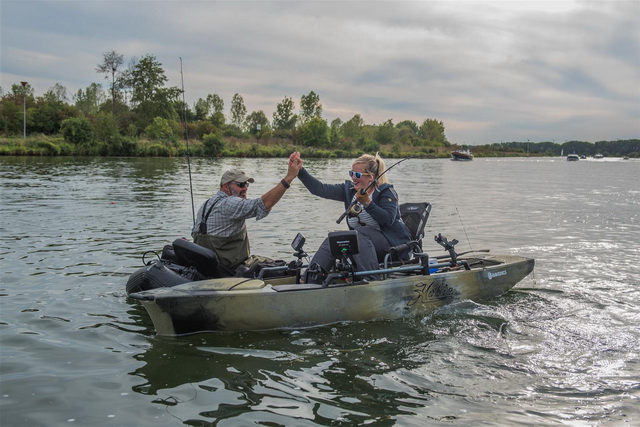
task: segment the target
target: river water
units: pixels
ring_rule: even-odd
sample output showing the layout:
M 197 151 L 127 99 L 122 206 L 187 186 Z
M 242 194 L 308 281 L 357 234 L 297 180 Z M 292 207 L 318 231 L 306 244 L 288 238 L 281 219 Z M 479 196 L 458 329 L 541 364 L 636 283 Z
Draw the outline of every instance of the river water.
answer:
M 247 333 L 208 333 L 176 338 L 156 336 L 144 309 L 124 294 L 127 276 L 142 265 L 142 254 L 188 234 L 193 220 L 186 159 L 25 158 L 0 157 L 1 204 L 0 365 L 0 425 L 89 426 L 261 425 L 274 426 L 350 425 L 407 426 L 440 425 L 640 425 L 640 162 L 635 160 L 567 161 L 563 159 L 476 159 L 471 162 L 409 159 L 388 172 L 403 202 L 431 201 L 433 207 L 424 247 L 433 255 L 442 250 L 432 239 L 437 232 L 460 241 L 458 251 L 487 248 L 493 253 L 513 253 L 537 259 L 535 272 L 502 297 L 480 303 L 460 302 L 424 318 L 331 325 L 314 329 Z M 335 222 L 343 206 L 310 196 L 297 181 L 266 219 L 248 223 L 254 253 L 290 260 L 293 254 L 289 244 L 299 230 L 307 237 L 306 249 L 312 253 L 328 232 L 344 228 Z M 223 169 L 242 167 L 257 178 L 248 195 L 257 197 L 277 183 L 286 173 L 286 159 L 192 159 L 191 166 L 195 209 L 214 191 Z M 326 183 L 348 179 L 349 160 L 308 160 L 307 168 Z

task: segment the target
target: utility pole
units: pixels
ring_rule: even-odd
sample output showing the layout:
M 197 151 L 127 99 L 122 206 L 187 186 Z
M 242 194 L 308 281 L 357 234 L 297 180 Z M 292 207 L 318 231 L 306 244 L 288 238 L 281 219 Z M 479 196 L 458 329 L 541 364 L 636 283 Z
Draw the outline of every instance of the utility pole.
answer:
M 23 88 L 23 139 L 26 139 L 26 99 L 28 82 L 22 80 L 21 84 Z

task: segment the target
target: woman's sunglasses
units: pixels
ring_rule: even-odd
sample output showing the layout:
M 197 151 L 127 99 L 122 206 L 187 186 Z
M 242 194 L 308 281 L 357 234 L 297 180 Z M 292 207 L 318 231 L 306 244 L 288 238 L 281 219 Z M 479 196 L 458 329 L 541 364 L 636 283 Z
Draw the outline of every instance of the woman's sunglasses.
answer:
M 349 172 L 349 176 L 351 177 L 355 177 L 354 176 L 358 179 L 362 178 L 363 175 L 370 175 L 369 173 L 355 172 L 357 171 L 350 170 Z
M 234 181 L 234 182 L 238 187 L 243 188 L 247 187 L 249 186 L 249 182 L 240 182 Z

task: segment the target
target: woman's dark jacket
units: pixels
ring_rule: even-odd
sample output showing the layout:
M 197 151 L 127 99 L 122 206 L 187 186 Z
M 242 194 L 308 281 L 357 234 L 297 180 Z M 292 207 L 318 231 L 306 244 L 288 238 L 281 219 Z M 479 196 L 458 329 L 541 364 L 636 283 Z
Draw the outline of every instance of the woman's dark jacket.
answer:
M 406 226 L 402 221 L 399 208 L 398 197 L 392 185 L 388 184 L 383 184 L 371 195 L 372 203 L 366 209 L 367 213 L 379 224 L 382 234 L 388 239 L 390 246 L 397 246 L 405 243 L 411 240 L 409 232 Z M 345 210 L 349 208 L 356 192 L 352 181 L 348 180 L 343 184 L 325 184 L 314 177 L 303 167 L 298 174 L 298 178 L 312 194 L 324 198 L 343 202 Z

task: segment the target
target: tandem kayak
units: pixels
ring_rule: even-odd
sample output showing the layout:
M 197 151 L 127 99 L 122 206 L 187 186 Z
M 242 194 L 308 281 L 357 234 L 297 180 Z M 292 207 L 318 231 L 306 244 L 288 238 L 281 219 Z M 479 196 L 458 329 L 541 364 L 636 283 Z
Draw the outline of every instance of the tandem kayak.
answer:
M 477 301 L 496 297 L 508 291 L 534 270 L 534 260 L 516 255 L 495 255 L 482 251 L 456 254 L 453 247 L 457 241 L 449 242 L 439 234 L 435 240 L 445 248 L 446 255 L 431 257 L 419 251 L 420 246 L 414 246 L 414 258 L 408 262 L 385 262 L 378 270 L 359 272 L 350 267 L 348 257 L 350 248 L 339 244 L 350 240 L 352 231 L 335 233 L 339 242 L 338 246 L 344 262 L 336 262 L 336 268 L 319 283 L 301 283 L 302 255 L 306 256 L 300 247 L 294 247 L 298 259 L 278 266 L 265 267 L 253 273 L 255 277 L 224 277 L 202 278 L 216 261 L 214 252 L 182 239 L 173 242 L 176 256 L 169 260 L 159 258 L 132 274 L 127 285 L 127 295 L 142 304 L 148 313 L 158 335 L 178 335 L 212 331 L 250 331 L 312 327 L 340 322 L 352 322 L 399 318 L 425 315 L 444 305 L 463 300 Z

